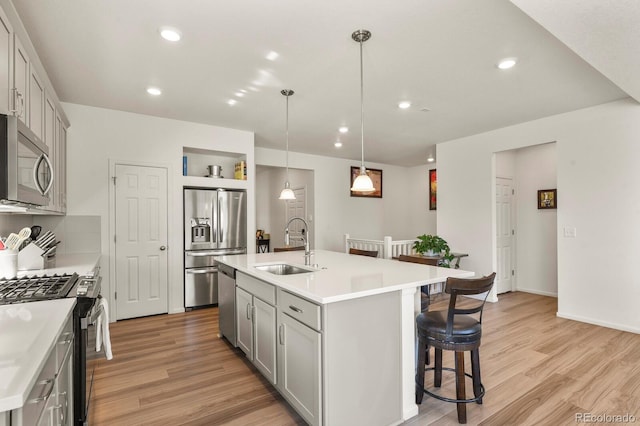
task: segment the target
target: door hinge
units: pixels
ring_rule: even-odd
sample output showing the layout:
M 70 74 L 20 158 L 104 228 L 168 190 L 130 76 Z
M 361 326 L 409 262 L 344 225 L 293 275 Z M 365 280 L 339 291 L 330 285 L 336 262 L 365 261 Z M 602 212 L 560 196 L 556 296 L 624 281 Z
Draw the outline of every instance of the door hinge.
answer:
M 512 190 L 512 195 L 516 194 L 515 193 L 515 191 L 513 188 Z
M 114 233 L 114 239 L 113 240 L 115 244 L 116 242 L 116 236 Z
M 116 181 L 117 177 L 115 176 L 112 177 L 112 178 L 114 186 L 116 185 Z
M 114 295 L 114 300 L 117 300 L 117 290 Z
M 512 229 L 511 234 L 514 235 L 515 235 L 515 230 Z
M 515 272 L 513 269 L 511 272 L 512 277 L 513 276 L 515 276 Z

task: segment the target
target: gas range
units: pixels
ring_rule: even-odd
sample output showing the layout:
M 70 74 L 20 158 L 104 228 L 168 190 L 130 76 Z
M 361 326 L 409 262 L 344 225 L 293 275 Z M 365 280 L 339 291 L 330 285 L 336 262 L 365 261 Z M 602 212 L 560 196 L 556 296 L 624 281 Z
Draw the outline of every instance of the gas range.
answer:
M 80 304 L 80 299 L 94 299 L 98 297 L 100 293 L 100 277 L 96 278 L 92 276 L 79 276 L 75 273 L 69 274 L 46 276 L 48 275 L 30 277 L 6 279 L 0 279 L 0 305 L 57 299 L 67 297 L 77 297 Z

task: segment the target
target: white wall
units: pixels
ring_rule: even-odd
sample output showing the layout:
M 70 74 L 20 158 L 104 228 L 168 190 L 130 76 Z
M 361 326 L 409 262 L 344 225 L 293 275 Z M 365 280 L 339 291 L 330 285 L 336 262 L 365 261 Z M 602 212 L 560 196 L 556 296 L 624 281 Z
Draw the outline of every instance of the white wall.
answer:
M 439 191 L 438 232 L 457 247 L 465 247 L 470 255 L 465 268 L 484 274 L 495 269 L 495 233 L 492 225 L 495 214 L 492 195 L 494 176 L 492 161 L 494 152 L 557 141 L 557 185 L 559 200 L 557 212 L 558 234 L 558 315 L 564 317 L 640 333 L 640 317 L 637 313 L 640 290 L 635 266 L 640 255 L 640 239 L 635 237 L 640 233 L 640 168 L 636 165 L 640 154 L 640 106 L 632 99 L 623 100 L 546 118 L 452 141 L 437 146 Z M 576 228 L 576 238 L 564 238 L 564 228 Z
M 557 209 L 546 210 L 537 208 L 537 191 L 541 189 L 552 189 L 557 187 L 556 143 L 549 143 L 516 150 L 515 162 L 516 202 L 516 220 L 518 232 L 516 239 L 516 251 L 518 255 L 516 287 L 520 291 L 524 291 L 551 296 L 557 296 L 557 241 Z
M 436 227 L 428 212 L 428 176 L 426 172 L 431 166 L 409 168 L 366 162 L 365 166 L 383 170 L 383 198 L 350 197 L 350 166 L 359 166 L 357 161 L 290 152 L 289 163 L 291 168 L 312 170 L 314 179 L 315 209 L 314 213 L 315 227 L 315 248 L 339 251 L 343 251 L 343 235 L 347 233 L 356 238 L 382 239 L 386 234 L 394 239 L 410 239 Z M 256 164 L 267 166 L 284 166 L 284 157 L 281 151 L 262 148 L 255 148 Z M 416 176 L 424 181 L 423 185 L 417 184 L 418 188 L 411 185 L 411 178 Z M 423 205 L 427 212 L 422 212 Z
M 108 295 L 112 306 L 112 318 L 115 318 L 113 296 L 115 290 L 110 278 L 110 245 L 113 233 L 110 229 L 109 200 L 111 188 L 109 164 L 110 160 L 132 161 L 146 164 L 163 165 L 168 168 L 168 250 L 169 312 L 180 312 L 184 310 L 183 292 L 182 155 L 183 146 L 204 149 L 237 152 L 247 152 L 248 175 L 254 177 L 253 134 L 249 132 L 105 109 L 66 103 L 62 105 L 72 123 L 68 134 L 67 174 L 68 215 L 97 215 L 101 217 L 103 294 Z M 249 197 L 247 210 L 249 239 L 255 234 L 255 197 Z M 254 192 L 254 178 L 248 180 L 249 194 Z M 254 246 L 250 244 L 248 250 L 255 250 Z

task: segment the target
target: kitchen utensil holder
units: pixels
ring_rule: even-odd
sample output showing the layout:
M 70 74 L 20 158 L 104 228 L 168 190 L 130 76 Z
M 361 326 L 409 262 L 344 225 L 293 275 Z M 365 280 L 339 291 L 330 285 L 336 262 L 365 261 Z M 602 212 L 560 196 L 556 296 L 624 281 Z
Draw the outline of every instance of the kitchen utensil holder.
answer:
M 55 257 L 42 257 L 45 251 L 33 243 L 31 243 L 18 252 L 18 271 L 37 270 L 43 270 L 55 266 Z

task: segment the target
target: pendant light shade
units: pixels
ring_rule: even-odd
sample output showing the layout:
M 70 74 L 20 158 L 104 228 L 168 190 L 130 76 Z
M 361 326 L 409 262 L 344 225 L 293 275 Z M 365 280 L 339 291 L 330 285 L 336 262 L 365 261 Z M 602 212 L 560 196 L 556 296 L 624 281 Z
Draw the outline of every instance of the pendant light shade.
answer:
M 289 100 L 289 96 L 293 96 L 294 92 L 293 90 L 286 89 L 281 91 L 281 94 L 286 97 L 286 179 L 284 188 L 281 192 L 279 199 L 282 200 L 295 200 L 296 198 L 294 192 L 291 190 L 289 180 L 289 167 L 288 163 L 289 149 L 289 110 L 288 106 Z
M 356 30 L 352 35 L 352 39 L 360 44 L 360 76 L 361 110 L 361 160 L 360 173 L 355 180 L 351 189 L 352 191 L 363 192 L 371 192 L 375 191 L 371 178 L 367 175 L 365 166 L 364 165 L 364 95 L 363 72 L 363 59 L 362 48 L 363 42 L 367 41 L 371 36 L 370 32 L 366 30 Z

